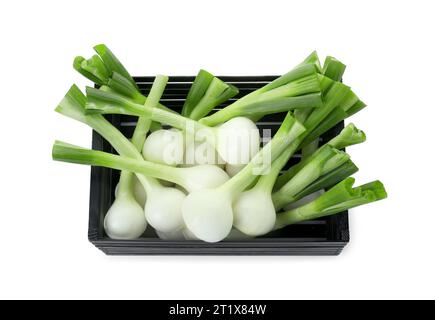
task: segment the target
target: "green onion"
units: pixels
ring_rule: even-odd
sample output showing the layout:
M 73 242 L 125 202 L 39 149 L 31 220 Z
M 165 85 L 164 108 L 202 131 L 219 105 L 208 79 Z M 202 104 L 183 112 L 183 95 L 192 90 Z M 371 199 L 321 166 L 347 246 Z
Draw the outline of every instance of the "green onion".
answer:
M 191 167 L 173 167 L 142 160 L 124 157 L 100 151 L 92 150 L 80 147 L 59 141 L 55 141 L 53 148 L 52 156 L 54 160 L 86 165 L 99 166 L 138 173 L 150 177 L 157 178 L 172 182 L 181 186 L 189 192 L 209 188 L 218 187 L 228 180 L 228 177 L 224 171 L 216 166 L 210 165 L 206 165 Z

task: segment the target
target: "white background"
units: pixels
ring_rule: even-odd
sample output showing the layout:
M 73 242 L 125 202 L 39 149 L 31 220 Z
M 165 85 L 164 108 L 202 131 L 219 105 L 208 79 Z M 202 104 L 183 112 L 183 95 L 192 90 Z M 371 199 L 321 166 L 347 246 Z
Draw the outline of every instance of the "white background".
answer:
M 257 299 L 277 298 L 435 298 L 435 262 L 434 235 L 435 223 L 433 159 L 435 106 L 434 101 L 434 35 L 435 25 L 433 1 L 225 1 L 42 1 L 16 1 L 0 3 L 1 168 L 0 251 L 0 298 L 238 298 Z M 51 146 L 55 138 L 90 147 L 91 129 L 55 113 L 53 109 L 73 82 L 83 86 L 89 83 L 70 67 L 75 55 L 90 56 L 96 43 L 106 43 L 121 59 L 133 75 L 194 75 L 200 67 L 217 74 L 252 75 L 285 73 L 315 48 L 321 56 L 334 55 L 348 65 L 344 79 L 370 106 L 351 120 L 367 132 L 368 142 L 350 149 L 353 159 L 361 169 L 356 177 L 360 183 L 381 178 L 390 192 L 387 200 L 351 211 L 351 242 L 339 257 L 107 257 L 87 242 L 89 167 L 52 162 Z

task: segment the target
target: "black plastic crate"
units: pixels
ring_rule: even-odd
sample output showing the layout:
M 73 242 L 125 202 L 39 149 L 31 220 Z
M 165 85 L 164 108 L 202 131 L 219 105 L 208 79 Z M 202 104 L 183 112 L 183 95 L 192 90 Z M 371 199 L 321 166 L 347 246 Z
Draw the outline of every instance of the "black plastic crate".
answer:
M 195 255 L 338 255 L 349 241 L 348 213 L 344 212 L 339 214 L 311 221 L 307 221 L 292 225 L 262 237 L 249 240 L 237 241 L 224 241 L 217 243 L 207 243 L 200 241 L 168 241 L 159 239 L 153 232 L 146 231 L 143 237 L 137 240 L 112 240 L 105 234 L 103 226 L 104 217 L 114 199 L 114 190 L 119 178 L 119 171 L 100 167 L 92 167 L 91 172 L 90 207 L 89 227 L 88 238 L 97 248 L 110 255 L 150 255 L 154 254 Z M 175 110 L 180 111 L 193 80 L 194 76 L 174 76 L 170 78 L 161 101 L 164 105 Z M 276 76 L 222 76 L 221 79 L 238 87 L 240 91 L 239 95 L 231 100 L 235 100 L 263 86 L 278 77 Z M 132 135 L 136 121 L 136 117 L 120 115 L 111 115 L 107 118 L 128 137 Z M 272 133 L 276 132 L 285 114 L 274 114 L 264 118 L 257 123 L 259 129 L 271 129 Z M 113 148 L 94 130 L 92 143 L 93 149 L 113 152 Z M 147 94 L 155 77 L 134 77 L 141 91 Z M 339 133 L 343 127 L 342 122 L 320 137 L 320 142 L 328 140 Z M 300 154 L 295 154 L 289 162 L 288 166 L 299 161 Z

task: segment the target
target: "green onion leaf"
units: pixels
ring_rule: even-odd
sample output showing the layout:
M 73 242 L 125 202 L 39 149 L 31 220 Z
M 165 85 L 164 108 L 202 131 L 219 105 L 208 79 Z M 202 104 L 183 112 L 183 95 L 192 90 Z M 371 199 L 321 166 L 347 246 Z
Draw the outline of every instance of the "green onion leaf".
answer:
M 351 176 L 359 170 L 357 166 L 350 159 L 344 163 L 344 164 L 325 174 L 320 177 L 315 181 L 294 196 L 294 202 L 317 191 L 325 189 L 330 187 L 338 183 L 346 178 Z
M 335 137 L 326 143 L 334 148 L 341 149 L 353 145 L 361 143 L 365 141 L 366 137 L 363 131 L 358 129 L 355 125 L 349 124 Z M 276 191 L 289 181 L 310 159 L 310 157 L 303 159 L 298 163 L 289 168 L 288 170 L 278 177 L 274 187 Z M 318 150 L 317 153 L 323 147 Z M 314 153 L 311 157 L 315 155 Z
M 383 185 L 380 181 L 376 181 L 357 187 L 353 188 L 353 186 L 355 179 L 350 177 L 344 180 L 311 202 L 302 206 L 283 213 L 278 214 L 275 229 L 281 228 L 287 225 L 306 220 L 310 220 L 339 213 L 354 207 L 384 199 L 388 196 Z
M 78 56 L 74 59 L 73 66 L 74 69 L 90 80 L 99 85 L 107 84 L 109 77 L 109 72 L 101 60 L 97 55 L 93 55 L 88 61 L 84 57 Z
M 115 71 L 130 81 L 137 89 L 137 86 L 135 82 L 124 66 L 122 64 L 109 48 L 105 45 L 103 44 L 99 44 L 94 47 L 94 49 L 98 54 L 106 67 L 110 72 L 112 75 Z
M 322 73 L 326 76 L 335 81 L 341 81 L 346 67 L 347 66 L 333 57 L 329 56 L 327 56 L 325 60 Z
M 285 184 L 277 191 L 273 195 L 273 200 L 276 210 L 278 210 L 290 203 L 296 201 L 295 196 L 319 178 L 340 166 L 349 160 L 349 155 L 328 145 L 325 145 L 311 156 L 308 159 L 298 172 Z

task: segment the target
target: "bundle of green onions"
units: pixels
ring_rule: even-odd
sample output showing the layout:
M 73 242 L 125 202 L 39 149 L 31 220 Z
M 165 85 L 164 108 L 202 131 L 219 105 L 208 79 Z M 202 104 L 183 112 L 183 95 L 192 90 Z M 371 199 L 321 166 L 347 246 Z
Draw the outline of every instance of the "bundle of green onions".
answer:
M 251 237 L 261 236 L 280 228 L 306 220 L 315 219 L 338 213 L 357 206 L 386 198 L 387 194 L 381 182 L 375 181 L 356 187 L 351 177 L 358 169 L 343 148 L 365 141 L 365 134 L 350 123 L 337 136 L 320 145 L 322 134 L 366 106 L 350 88 L 341 82 L 346 65 L 328 56 L 322 66 L 315 51 L 289 72 L 264 86 L 238 99 L 232 99 L 240 93 L 237 88 L 204 70 L 200 70 L 188 93 L 180 114 L 166 107 L 160 101 L 169 78 L 159 75 L 155 79 L 148 96 L 144 95 L 124 66 L 106 46 L 101 44 L 94 48 L 97 54 L 88 59 L 76 57 L 73 65 L 76 70 L 96 84 L 98 88 L 86 87 L 86 95 L 74 84 L 57 107 L 56 111 L 90 126 L 112 145 L 117 154 L 83 148 L 60 141 L 54 143 L 52 155 L 54 160 L 122 170 L 115 199 L 104 220 L 105 233 L 112 239 L 135 239 L 141 237 L 150 225 L 162 239 L 193 239 L 216 242 L 229 238 L 234 232 Z M 287 112 L 279 129 L 270 141 L 260 148 L 261 135 L 255 122 L 268 114 Z M 103 114 L 125 114 L 139 117 L 132 137 L 126 137 L 105 118 Z M 284 172 L 283 167 L 300 150 L 302 159 Z M 235 100 L 213 114 L 214 109 L 230 99 Z

